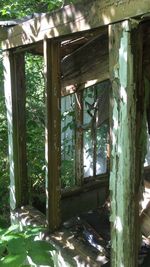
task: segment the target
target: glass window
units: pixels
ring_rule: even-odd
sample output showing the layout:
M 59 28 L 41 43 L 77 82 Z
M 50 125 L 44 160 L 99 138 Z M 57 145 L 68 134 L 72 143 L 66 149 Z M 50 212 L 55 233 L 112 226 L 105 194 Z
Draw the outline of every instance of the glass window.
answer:
M 84 145 L 83 151 L 84 155 L 84 177 L 94 176 L 106 173 L 107 169 L 107 157 L 108 139 L 108 135 L 109 129 L 108 124 L 109 110 L 108 112 L 109 105 L 108 107 L 109 95 L 109 82 L 104 82 L 91 87 L 84 90 L 83 98 L 84 106 L 83 104 L 84 109 L 83 113 Z
M 82 109 L 81 122 L 77 121 L 76 114 L 79 107 L 76 102 L 80 100 L 73 94 L 68 96 L 62 97 L 61 104 L 61 178 L 62 188 L 74 186 L 76 184 L 75 167 L 76 166 L 75 161 L 81 163 L 76 158 L 78 154 L 75 150 L 80 149 L 82 152 L 83 164 L 78 168 L 82 168 L 81 173 L 83 173 L 83 178 L 95 178 L 99 175 L 103 174 L 107 172 L 107 167 L 109 135 L 109 125 L 108 121 L 109 113 L 108 107 L 109 109 L 109 83 L 107 80 L 106 82 L 100 83 L 84 89 L 82 94 L 80 98 Z M 77 144 L 76 136 L 76 131 L 80 131 L 82 137 L 82 141 L 80 145 L 84 147 L 79 148 L 79 143 Z
M 75 164 L 74 160 L 75 156 L 75 98 L 74 94 L 64 97 L 62 97 L 61 102 L 61 182 L 62 188 L 69 187 L 75 185 Z

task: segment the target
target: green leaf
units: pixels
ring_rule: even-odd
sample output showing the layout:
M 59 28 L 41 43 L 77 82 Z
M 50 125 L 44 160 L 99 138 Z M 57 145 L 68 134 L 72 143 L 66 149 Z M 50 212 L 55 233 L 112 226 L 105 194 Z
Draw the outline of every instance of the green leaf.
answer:
M 63 133 L 68 129 L 69 125 L 67 123 L 67 125 L 63 127 L 62 132 Z
M 8 250 L 10 254 L 14 254 L 14 255 L 26 253 L 26 247 L 25 238 L 22 237 L 22 238 L 13 239 L 8 242 Z
M 4 245 L 0 245 L 0 257 L 4 256 L 4 252 L 6 251 L 6 246 Z
M 31 248 L 32 251 L 33 249 L 37 251 L 37 253 L 40 252 L 38 253 L 46 251 L 51 251 L 55 250 L 54 246 L 51 246 L 53 245 L 45 241 L 41 240 L 36 240 L 38 241 L 35 241 L 32 243 L 30 248 Z
M 30 250 L 28 254 L 31 258 L 34 263 L 38 265 L 47 265 L 53 267 L 54 267 L 54 263 L 53 261 L 50 253 L 46 251 L 40 251 L 36 250 L 32 249 L 34 250 Z
M 24 262 L 26 258 L 26 254 L 22 254 L 14 255 L 10 254 L 8 255 L 4 258 L 0 260 L 0 267 L 19 267 Z
M 0 235 L 6 234 L 4 233 L 8 230 L 6 229 L 4 229 L 0 228 Z
M 14 233 L 7 235 L 3 235 L 1 238 L 1 240 L 9 242 L 11 240 L 17 239 L 20 238 L 21 235 L 16 233 L 12 234 Z
M 18 231 L 19 229 L 19 225 L 13 225 L 9 227 L 5 233 L 5 235 L 9 235 L 10 233 L 14 233 L 14 231 Z
M 44 231 L 46 229 L 43 227 L 32 227 L 28 226 L 30 227 L 24 228 L 24 232 L 27 237 L 30 236 L 35 236 L 39 234 L 39 233 Z

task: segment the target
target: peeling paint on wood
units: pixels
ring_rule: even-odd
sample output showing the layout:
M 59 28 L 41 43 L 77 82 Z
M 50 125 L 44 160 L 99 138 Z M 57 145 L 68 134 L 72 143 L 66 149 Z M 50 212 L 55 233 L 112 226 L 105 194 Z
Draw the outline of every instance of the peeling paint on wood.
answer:
M 143 126 L 146 130 L 146 125 L 143 121 L 144 115 L 144 87 L 142 84 L 142 39 L 138 30 L 133 27 L 132 23 L 128 21 L 124 21 L 124 22 L 113 25 L 109 27 L 110 49 L 110 73 L 112 85 L 111 108 L 111 116 L 110 120 L 112 141 L 111 148 L 110 181 L 111 203 L 111 216 L 112 228 L 111 232 L 112 236 L 112 267 L 132 267 L 138 265 L 137 261 L 139 241 L 139 201 L 141 176 L 141 172 L 143 161 L 143 144 L 140 140 L 143 130 Z

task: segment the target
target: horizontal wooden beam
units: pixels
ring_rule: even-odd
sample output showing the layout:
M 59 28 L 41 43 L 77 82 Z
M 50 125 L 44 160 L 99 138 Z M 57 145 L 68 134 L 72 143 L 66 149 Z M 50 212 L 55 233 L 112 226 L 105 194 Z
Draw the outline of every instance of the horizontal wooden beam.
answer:
M 66 189 L 62 189 L 61 197 L 62 201 L 64 198 L 68 198 L 74 196 L 94 190 L 98 188 L 104 188 L 108 189 L 105 191 L 108 191 L 109 180 L 109 176 L 106 172 L 106 174 L 101 174 L 98 179 L 90 182 L 86 184 L 84 184 L 81 186 L 75 186 L 72 188 Z
M 8 38 L 8 35 L 7 28 L 3 27 L 0 27 L 0 41 L 2 41 Z
M 8 34 L 8 39 L 3 42 L 3 49 L 7 49 L 36 42 L 45 38 L 51 38 L 63 36 L 68 34 L 73 33 L 84 31 L 113 23 L 122 20 L 133 17 L 140 16 L 149 12 L 150 8 L 150 0 L 122 0 L 124 1 L 112 0 L 108 1 L 104 0 L 98 1 L 100 0 L 85 0 L 75 5 L 69 5 L 57 11 L 53 12 L 49 14 L 44 14 L 35 18 L 18 25 L 9 29 Z

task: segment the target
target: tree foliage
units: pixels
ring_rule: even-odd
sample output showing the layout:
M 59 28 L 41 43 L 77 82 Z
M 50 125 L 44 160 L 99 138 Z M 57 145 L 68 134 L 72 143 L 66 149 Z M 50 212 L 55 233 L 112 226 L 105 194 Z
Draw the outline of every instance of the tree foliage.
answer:
M 27 145 L 27 151 L 28 173 L 28 178 L 30 182 L 30 199 L 31 203 L 35 205 L 40 202 L 46 202 L 43 198 L 45 194 L 45 147 L 44 149 L 45 143 L 45 93 L 44 88 L 43 59 L 41 56 L 37 56 L 29 54 L 27 54 L 25 59 L 26 63 L 25 67 L 26 73 L 26 116 Z M 39 206 L 36 208 L 40 208 Z
M 61 7 L 66 4 L 71 3 L 76 1 L 54 0 L 41 0 L 37 1 L 33 0 L 15 0 L 17 1 L 11 0 L 1 0 L 0 5 L 0 17 L 3 19 L 14 18 L 18 18 L 22 17 L 35 13 L 39 13 L 48 12 Z

